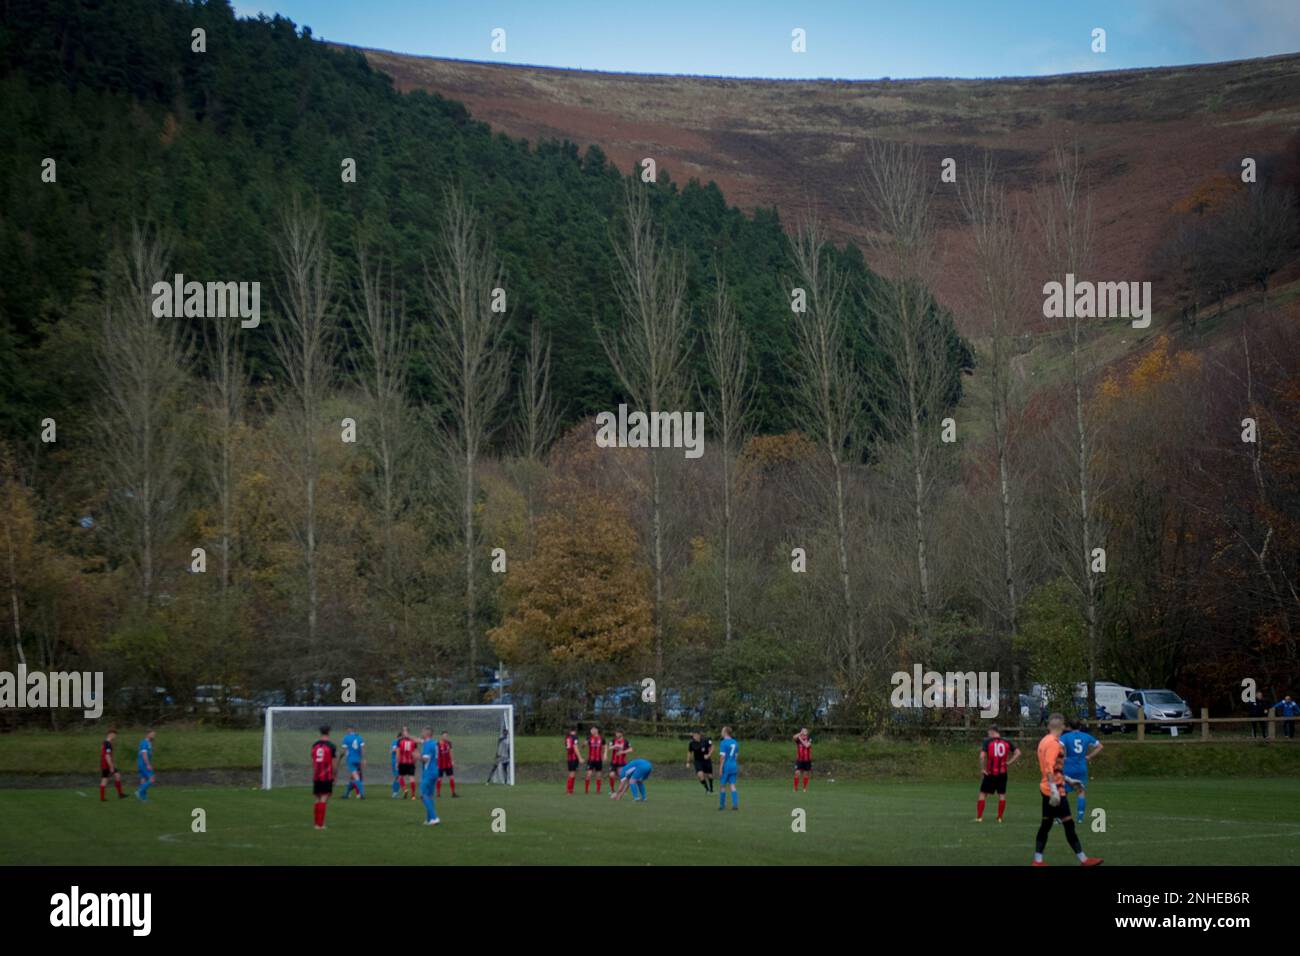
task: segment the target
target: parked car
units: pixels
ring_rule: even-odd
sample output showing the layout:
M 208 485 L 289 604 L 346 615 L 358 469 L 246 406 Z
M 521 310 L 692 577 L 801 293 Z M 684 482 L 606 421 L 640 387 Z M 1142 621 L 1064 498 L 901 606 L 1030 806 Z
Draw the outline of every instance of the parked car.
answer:
M 1022 725 L 1040 725 L 1045 721 L 1046 715 L 1042 698 L 1032 694 L 1020 694 L 1018 699 L 1020 715 Z
M 1122 714 L 1123 706 L 1128 699 L 1128 695 L 1134 692 L 1135 688 L 1129 687 L 1112 681 L 1096 681 L 1095 686 L 1096 701 L 1099 707 L 1104 707 L 1113 718 L 1117 718 Z M 1077 684 L 1074 697 L 1079 698 L 1087 698 L 1087 686 L 1086 682 Z
M 1091 714 L 1085 697 L 1077 697 L 1074 701 L 1074 710 L 1079 719 L 1085 722 L 1098 731 L 1108 734 L 1113 732 L 1122 726 L 1115 719 L 1105 706 L 1098 702 L 1095 715 Z
M 1146 721 L 1166 729 L 1190 730 L 1191 726 L 1192 711 L 1190 705 L 1172 690 L 1166 689 L 1142 689 L 1131 692 L 1123 707 L 1123 716 L 1125 720 L 1136 721 L 1140 713 Z M 1135 725 L 1126 724 L 1124 730 L 1131 730 Z

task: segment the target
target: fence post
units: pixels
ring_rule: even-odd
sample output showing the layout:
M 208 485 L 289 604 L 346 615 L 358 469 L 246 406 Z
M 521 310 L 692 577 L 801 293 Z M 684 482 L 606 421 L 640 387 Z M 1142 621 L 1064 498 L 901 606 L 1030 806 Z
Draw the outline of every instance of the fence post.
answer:
M 1137 714 L 1137 737 L 1138 741 L 1143 741 L 1145 734 L 1145 726 L 1144 709 L 1139 707 Z
M 1210 731 L 1208 707 L 1201 707 L 1201 736 L 1203 740 L 1208 740 Z

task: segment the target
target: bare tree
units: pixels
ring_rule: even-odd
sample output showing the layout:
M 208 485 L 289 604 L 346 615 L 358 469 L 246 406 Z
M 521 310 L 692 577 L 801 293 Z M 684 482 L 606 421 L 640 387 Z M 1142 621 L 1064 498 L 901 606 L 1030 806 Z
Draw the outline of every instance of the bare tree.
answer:
M 223 599 L 227 596 L 231 581 L 233 539 L 235 535 L 235 499 L 238 468 L 238 435 L 243 419 L 245 395 L 248 379 L 243 352 L 238 339 L 238 322 L 209 319 L 203 327 L 208 369 L 207 392 L 208 428 L 204 430 L 207 449 L 207 469 L 209 485 L 216 498 L 220 525 L 221 587 Z
M 543 337 L 539 322 L 534 321 L 531 328 L 529 345 L 519 389 L 520 429 L 520 449 L 526 461 L 536 462 L 555 438 L 559 428 L 559 415 L 552 391 L 551 380 L 551 342 L 549 336 Z
M 152 304 L 152 286 L 165 277 L 168 251 L 158 238 L 134 227 L 126 246 L 113 254 L 109 297 L 96 358 L 103 389 L 99 413 L 100 457 L 109 486 L 107 529 L 136 575 L 138 596 L 147 607 L 155 599 L 160 551 L 172 542 L 180 521 L 181 469 L 183 455 L 181 418 L 190 346 L 179 319 L 155 316 Z
M 1071 503 L 1066 520 L 1057 523 L 1058 535 L 1064 544 L 1067 572 L 1079 594 L 1086 628 L 1089 709 L 1095 709 L 1095 688 L 1101 628 L 1099 583 L 1092 569 L 1093 551 L 1103 537 L 1097 502 L 1096 460 L 1098 431 L 1085 391 L 1090 370 L 1087 352 L 1090 319 L 1073 315 L 1064 319 L 1069 360 L 1073 410 L 1073 425 L 1063 446 Z M 1039 239 L 1049 269 L 1056 280 L 1062 282 L 1069 273 L 1078 281 L 1085 278 L 1092 264 L 1094 238 L 1091 197 L 1087 193 L 1083 158 L 1078 146 L 1055 145 L 1053 153 L 1054 168 L 1051 180 L 1036 193 L 1036 214 Z
M 359 243 L 357 252 L 360 275 L 360 301 L 357 305 L 359 354 L 354 361 L 373 421 L 363 432 L 363 441 L 373 463 L 378 492 L 373 508 L 378 512 L 382 551 L 383 587 L 390 599 L 397 594 L 397 550 L 395 538 L 396 524 L 409 499 L 408 481 L 411 445 L 410 412 L 406 397 L 412 343 L 403 302 L 390 272 L 386 272 L 382 263 L 372 265 L 368 251 Z M 390 623 L 390 635 L 396 626 Z
M 470 679 L 475 681 L 478 646 L 475 567 L 476 535 L 474 516 L 478 460 L 496 424 L 495 416 L 508 388 L 509 355 L 504 342 L 505 316 L 492 311 L 494 290 L 503 289 L 503 269 L 479 216 L 458 191 L 450 191 L 447 196 L 435 260 L 426 270 L 427 291 L 433 307 L 431 326 L 433 348 L 427 359 L 434 383 L 448 407 L 440 439 L 456 463 L 461 493 L 461 524 L 465 577 L 465 631 Z
M 0 441 L 0 519 L 4 533 L 6 582 L 9 593 L 10 613 L 16 660 L 21 665 L 26 665 L 26 655 L 24 651 L 18 566 L 21 558 L 29 558 L 31 540 L 34 536 L 34 515 L 30 506 L 28 490 L 22 486 L 10 447 L 6 442 Z
M 327 247 L 323 218 L 318 208 L 308 209 L 297 199 L 283 217 L 277 245 L 281 274 L 278 290 L 282 314 L 273 325 L 273 348 L 285 378 L 281 408 L 287 429 L 282 441 L 277 443 L 295 485 L 294 498 L 301 494 L 299 509 L 288 520 L 292 536 L 301 552 L 306 582 L 308 647 L 318 646 L 319 579 L 319 491 L 321 471 L 324 406 L 334 382 L 337 341 L 337 318 L 332 257 Z
M 714 308 L 704 335 L 704 351 L 713 386 L 712 391 L 701 393 L 721 449 L 723 480 L 723 572 L 724 640 L 730 641 L 733 629 L 732 580 L 734 466 L 750 428 L 750 416 L 754 405 L 755 377 L 750 365 L 748 337 L 741 326 L 727 291 L 724 277 L 719 269 L 717 273 Z
M 874 140 L 868 142 L 863 192 L 874 233 L 875 266 L 885 274 L 868 291 L 866 330 L 872 359 L 866 370 L 870 385 L 865 391 L 882 440 L 899 452 L 907 474 L 921 631 L 927 634 L 937 602 L 932 581 L 933 571 L 927 552 L 930 536 L 932 498 L 939 462 L 938 417 L 953 390 L 954 374 L 948 336 L 937 318 L 937 308 L 929 289 L 935 254 L 931 178 L 927 175 L 919 150 L 911 144 Z
M 680 408 L 688 389 L 685 367 L 689 346 L 689 315 L 686 291 L 686 273 L 680 256 L 668 247 L 653 225 L 646 192 L 638 183 L 626 183 L 624 210 L 625 234 L 614 244 L 618 268 L 616 287 L 624 323 L 612 334 L 596 329 L 619 381 L 632 402 L 647 413 Z M 664 656 L 665 583 L 663 486 L 665 478 L 661 447 L 647 450 L 651 474 L 651 531 L 654 584 L 654 675 L 661 680 Z
M 846 275 L 830 259 L 831 248 L 822 224 L 810 216 L 799 225 L 791 242 L 797 287 L 804 290 L 805 309 L 794 312 L 795 352 L 793 364 L 802 380 L 795 409 L 801 428 L 825 455 L 832 473 L 834 522 L 844 631 L 844 659 L 849 690 L 852 694 L 861 677 L 862 668 L 848 558 L 847 470 L 860 423 L 863 399 L 861 378 L 850 352 L 845 314 L 848 292 Z
M 990 389 L 989 418 L 996 460 L 999 535 L 998 562 L 1001 570 L 1003 602 L 999 610 L 1010 640 L 1014 641 L 1017 630 L 1020 594 L 1015 548 L 1013 544 L 1013 483 L 1011 411 L 1020 403 L 1009 363 L 1014 343 L 1022 327 L 1022 311 L 1025 305 L 1023 274 L 1025 267 L 1021 222 L 998 178 L 992 153 L 985 153 L 981 163 L 972 167 L 962 180 L 961 199 L 964 213 L 970 224 L 975 248 L 975 270 L 979 284 L 976 303 L 988 343 L 987 373 Z

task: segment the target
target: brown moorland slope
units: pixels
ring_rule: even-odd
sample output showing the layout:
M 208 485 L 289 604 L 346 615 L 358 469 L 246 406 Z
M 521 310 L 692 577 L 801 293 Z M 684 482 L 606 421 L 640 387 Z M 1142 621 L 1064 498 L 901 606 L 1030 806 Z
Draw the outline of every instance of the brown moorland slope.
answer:
M 961 164 L 984 149 L 992 150 L 1009 183 L 1026 195 L 1048 167 L 1053 143 L 1077 142 L 1084 148 L 1094 188 L 1100 276 L 1128 280 L 1144 279 L 1151 250 L 1173 205 L 1214 174 L 1239 171 L 1242 157 L 1278 154 L 1300 127 L 1300 55 L 1207 65 L 1028 78 L 977 80 L 935 79 L 893 81 L 771 80 L 618 74 L 458 61 L 365 50 L 370 64 L 391 76 L 400 90 L 425 89 L 465 103 L 475 117 L 512 136 L 597 144 L 625 171 L 649 155 L 676 180 L 715 180 L 731 203 L 747 209 L 775 206 L 788 223 L 812 205 L 840 237 L 860 239 L 864 232 L 856 191 L 863 139 L 873 136 L 914 141 L 934 160 L 937 180 L 940 160 L 951 155 Z M 962 290 L 970 280 L 954 186 L 939 187 L 945 267 L 938 293 L 961 316 Z

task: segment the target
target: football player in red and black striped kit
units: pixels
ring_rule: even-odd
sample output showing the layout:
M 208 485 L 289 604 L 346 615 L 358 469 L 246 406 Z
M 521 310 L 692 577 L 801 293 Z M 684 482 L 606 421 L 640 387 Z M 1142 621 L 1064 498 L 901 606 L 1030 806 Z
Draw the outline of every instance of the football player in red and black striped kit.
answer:
M 794 791 L 799 792 L 800 774 L 802 774 L 803 790 L 807 791 L 810 773 L 812 768 L 812 743 L 807 727 L 800 730 L 793 738 L 796 745 L 796 759 L 794 779 Z
M 402 792 L 406 794 L 408 799 L 416 799 L 416 785 L 415 778 L 416 760 L 420 745 L 409 733 L 404 726 L 402 736 L 398 739 L 397 748 L 398 770 Z
M 330 726 L 323 724 L 320 728 L 320 738 L 310 747 L 313 781 L 315 827 L 318 831 L 325 829 L 325 817 L 328 798 L 332 794 L 339 756 L 336 746 L 329 738 Z
M 982 780 L 978 797 L 976 822 L 982 822 L 987 795 L 997 793 L 998 797 L 997 822 L 1002 823 L 1005 808 L 1008 767 L 1021 756 L 1021 750 L 1011 742 L 1001 737 L 997 725 L 991 725 L 988 732 L 989 736 L 981 744 L 979 761 Z
M 106 800 L 106 787 L 108 777 L 112 776 L 119 798 L 126 798 L 122 786 L 120 773 L 117 769 L 113 755 L 113 744 L 117 733 L 115 729 L 110 729 L 101 745 L 101 777 L 99 789 L 101 802 Z
M 593 771 L 596 775 L 596 792 L 600 795 L 601 781 L 601 772 L 603 768 L 603 755 L 605 743 L 597 727 L 593 726 L 590 731 L 587 743 L 588 748 L 587 767 L 585 779 L 585 792 L 589 794 Z
M 576 776 L 580 762 L 578 747 L 578 731 L 576 726 L 569 729 L 565 739 L 565 750 L 568 773 L 565 792 L 569 795 L 573 795 Z
M 610 764 L 609 777 L 609 784 L 611 795 L 618 787 L 618 778 L 622 770 L 629 761 L 628 755 L 634 750 L 626 739 L 622 730 L 618 730 L 609 747 Z

